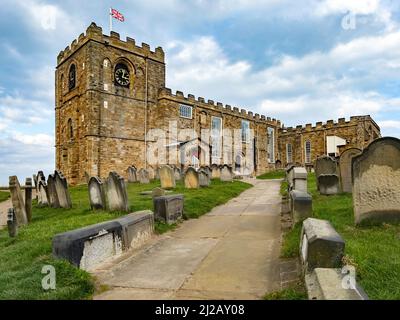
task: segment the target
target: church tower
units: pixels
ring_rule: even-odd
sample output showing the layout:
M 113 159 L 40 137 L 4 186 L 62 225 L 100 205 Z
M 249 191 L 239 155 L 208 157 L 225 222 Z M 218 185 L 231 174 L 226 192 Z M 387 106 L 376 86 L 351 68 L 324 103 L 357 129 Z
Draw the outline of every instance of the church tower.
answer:
M 149 112 L 157 103 L 158 90 L 165 87 L 165 70 L 164 53 L 161 47 L 156 48 L 154 53 L 146 43 L 136 47 L 134 39 L 128 38 L 123 42 L 117 32 L 111 32 L 110 36 L 102 34 L 102 28 L 92 23 L 82 35 L 58 55 L 55 77 L 56 81 L 56 129 L 56 168 L 62 171 L 70 183 L 75 184 L 84 182 L 87 175 L 92 176 L 106 177 L 110 171 L 125 172 L 128 166 L 133 164 L 137 167 L 145 167 L 145 143 Z

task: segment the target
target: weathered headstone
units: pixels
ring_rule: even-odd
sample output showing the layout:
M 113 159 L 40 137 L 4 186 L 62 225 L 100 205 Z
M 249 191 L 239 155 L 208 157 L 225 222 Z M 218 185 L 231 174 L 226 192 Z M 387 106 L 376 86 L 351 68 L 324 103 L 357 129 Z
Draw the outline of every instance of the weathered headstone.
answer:
M 31 221 L 32 217 L 32 188 L 33 190 L 32 182 L 32 178 L 26 178 L 25 187 L 25 209 L 28 221 L 29 222 Z
M 105 196 L 104 185 L 100 178 L 96 177 L 92 177 L 89 179 L 88 188 L 89 196 L 91 208 L 92 210 L 99 209 L 105 209 L 106 207 L 106 200 Z
M 317 179 L 317 187 L 319 191 L 319 184 L 318 177 L 323 174 L 328 175 L 338 175 L 338 168 L 336 160 L 330 157 L 325 155 L 317 158 L 315 164 L 315 175 Z
M 294 167 L 292 171 L 293 171 L 293 189 L 296 190 L 300 191 L 307 192 L 307 176 L 308 174 L 306 169 L 302 167 Z
M 157 166 L 155 169 L 155 179 L 158 180 L 160 179 L 159 169 L 161 169 Z
M 154 180 L 155 178 L 155 172 L 153 168 L 154 167 L 149 166 L 147 169 L 149 177 L 149 180 Z
M 400 139 L 389 137 L 374 140 L 360 155 L 354 157 L 352 161 L 353 195 L 353 203 L 355 220 L 356 224 L 365 223 L 378 223 L 396 221 L 400 221 Z
M 72 202 L 70 196 L 70 194 L 68 188 L 68 184 L 66 179 L 60 171 L 56 170 L 54 174 L 55 178 L 55 186 L 59 203 L 59 206 L 62 208 L 68 209 L 72 208 Z
M 51 174 L 48 176 L 47 183 L 48 199 L 50 207 L 55 208 L 59 208 L 60 206 L 58 198 L 58 196 L 56 188 L 56 182 L 55 174 Z
M 115 172 L 110 172 L 106 182 L 107 185 L 106 190 L 107 206 L 108 210 L 113 211 L 129 211 L 128 200 L 126 188 L 124 179 Z
M 138 181 L 137 176 L 137 171 L 135 167 L 134 166 L 130 166 L 129 168 L 128 166 L 127 172 L 128 178 L 128 182 L 131 183 Z
M 184 180 L 185 188 L 191 189 L 194 188 L 199 188 L 199 179 L 198 172 L 192 167 L 188 167 L 184 175 Z
M 221 174 L 220 167 L 216 164 L 212 164 L 211 169 L 211 178 L 213 179 L 220 178 L 220 172 Z
M 290 193 L 290 197 L 291 211 L 294 223 L 296 223 L 305 219 L 312 216 L 312 199 L 311 195 L 306 192 L 301 191 L 299 190 L 293 189 Z
M 16 237 L 18 233 L 18 225 L 14 208 L 10 208 L 8 209 L 7 218 L 7 225 L 10 238 L 11 237 Z
M 232 182 L 233 178 L 233 174 L 232 169 L 230 166 L 226 165 L 224 165 L 221 170 L 220 177 L 220 179 L 221 181 Z
M 183 212 L 183 208 L 184 198 L 182 194 L 173 194 L 175 195 L 170 195 L 157 197 L 153 199 L 154 211 L 154 215 L 155 219 L 160 220 L 168 224 L 175 224 L 178 220 L 182 218 Z
M 153 199 L 157 197 L 164 196 L 165 194 L 165 190 L 161 188 L 157 187 L 153 189 L 151 193 Z
M 179 169 L 179 168 L 175 166 L 173 169 L 174 173 L 174 176 L 176 181 L 180 181 L 182 178 L 181 169 Z
M 344 254 L 345 242 L 332 226 L 329 221 L 312 218 L 308 218 L 302 222 L 303 224 L 300 241 L 300 255 L 304 270 L 307 271 L 311 271 L 315 268 L 333 268 L 340 267 L 342 262 L 342 258 Z
M 138 179 L 141 184 L 146 184 L 150 183 L 149 174 L 147 170 L 142 168 L 138 172 Z
M 317 179 L 319 188 L 320 194 L 325 195 L 334 195 L 339 193 L 340 191 L 339 179 L 337 175 L 333 174 L 320 174 Z
M 16 215 L 17 221 L 18 226 L 20 226 L 28 223 L 27 215 L 26 213 L 25 204 L 22 193 L 20 185 L 17 177 L 15 176 L 10 176 L 9 179 L 9 187 L 13 206 Z
M 38 206 L 42 207 L 50 205 L 49 204 L 48 197 L 48 193 L 47 186 L 46 182 L 42 180 L 41 179 L 38 183 Z
M 344 192 L 351 193 L 352 191 L 352 178 L 351 174 L 352 170 L 351 168 L 352 162 L 352 158 L 357 155 L 361 154 L 361 150 L 357 148 L 351 148 L 342 152 L 341 156 L 340 154 L 339 165 L 340 176 L 342 191 Z
M 176 188 L 174 187 L 176 186 L 175 181 L 174 170 L 169 166 L 168 165 L 164 165 L 159 168 L 160 181 L 161 187 L 161 188 L 166 189 Z
M 210 180 L 206 170 L 202 169 L 201 168 L 198 172 L 199 182 L 200 187 L 208 187 L 210 184 Z

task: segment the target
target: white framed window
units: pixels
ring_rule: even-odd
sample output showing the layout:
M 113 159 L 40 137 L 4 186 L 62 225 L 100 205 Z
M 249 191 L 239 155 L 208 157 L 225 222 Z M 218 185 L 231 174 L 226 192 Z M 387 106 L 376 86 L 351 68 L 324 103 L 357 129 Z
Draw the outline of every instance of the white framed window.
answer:
M 212 157 L 219 157 L 221 156 L 222 146 L 222 119 L 223 118 L 211 116 L 211 139 L 212 153 Z
M 245 120 L 242 120 L 241 125 L 241 130 L 242 142 L 245 143 L 249 143 L 250 137 L 250 129 L 249 122 Z
M 269 163 L 275 163 L 275 141 L 274 137 L 275 129 L 271 127 L 268 127 L 267 130 L 267 158 Z
M 288 143 L 287 145 L 286 143 L 286 155 L 287 163 L 292 163 L 292 144 Z
M 305 143 L 305 162 L 307 163 L 311 163 L 311 143 L 308 139 Z
M 179 110 L 180 117 L 186 118 L 188 119 L 192 119 L 192 106 L 184 105 L 180 105 Z

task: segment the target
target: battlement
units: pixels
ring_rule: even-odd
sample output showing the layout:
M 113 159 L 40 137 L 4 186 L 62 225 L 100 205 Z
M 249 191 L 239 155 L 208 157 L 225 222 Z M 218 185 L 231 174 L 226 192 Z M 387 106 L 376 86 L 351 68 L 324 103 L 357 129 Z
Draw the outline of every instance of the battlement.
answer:
M 375 122 L 369 115 L 365 115 L 361 116 L 351 116 L 347 122 L 345 118 L 340 118 L 336 121 L 332 120 L 327 120 L 326 123 L 320 122 L 316 122 L 315 126 L 309 123 L 305 125 L 299 125 L 295 128 L 291 127 L 286 127 L 282 126 L 279 132 L 283 134 L 287 133 L 291 133 L 295 132 L 298 133 L 307 132 L 315 130 L 319 130 L 333 128 L 341 128 L 341 127 L 357 125 L 360 121 L 371 121 L 375 126 L 379 130 L 380 130 L 379 126 Z
M 151 51 L 150 45 L 142 42 L 141 46 L 137 46 L 134 39 L 129 37 L 126 38 L 126 41 L 121 40 L 119 33 L 112 31 L 109 36 L 104 34 L 101 27 L 97 26 L 93 21 L 86 30 L 85 34 L 83 33 L 79 35 L 78 39 L 73 40 L 70 46 L 68 46 L 62 51 L 58 54 L 57 59 L 57 65 L 59 65 L 64 61 L 79 48 L 89 41 L 91 40 L 96 41 L 101 43 L 119 48 L 133 53 L 159 62 L 164 64 L 165 58 L 163 48 L 159 47 L 155 48 L 155 51 Z
M 181 91 L 177 91 L 173 95 L 171 88 L 164 88 L 159 90 L 158 99 L 160 100 L 165 99 L 174 101 L 178 103 L 185 104 L 193 106 L 198 105 L 204 108 L 213 109 L 213 110 L 227 114 L 236 115 L 242 118 L 254 121 L 265 122 L 274 126 L 281 127 L 281 121 L 273 118 L 267 117 L 265 115 L 255 114 L 251 111 L 247 111 L 246 109 L 240 109 L 237 107 L 233 107 L 229 104 L 224 105 L 220 102 L 214 102 L 214 100 L 206 100 L 202 97 L 195 98 L 194 94 L 188 94 L 186 97 Z

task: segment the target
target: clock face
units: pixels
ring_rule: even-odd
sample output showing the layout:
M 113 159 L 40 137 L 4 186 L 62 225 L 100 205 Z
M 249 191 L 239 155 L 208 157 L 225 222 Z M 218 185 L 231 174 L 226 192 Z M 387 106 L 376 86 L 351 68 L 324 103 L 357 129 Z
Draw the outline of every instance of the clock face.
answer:
M 128 87 L 130 83 L 129 72 L 125 67 L 117 67 L 115 71 L 115 79 L 116 83 L 122 86 Z

